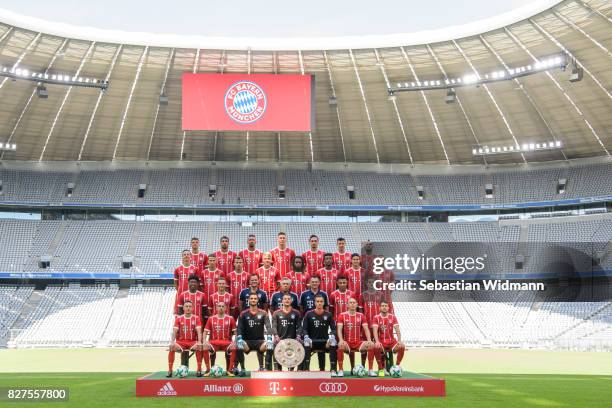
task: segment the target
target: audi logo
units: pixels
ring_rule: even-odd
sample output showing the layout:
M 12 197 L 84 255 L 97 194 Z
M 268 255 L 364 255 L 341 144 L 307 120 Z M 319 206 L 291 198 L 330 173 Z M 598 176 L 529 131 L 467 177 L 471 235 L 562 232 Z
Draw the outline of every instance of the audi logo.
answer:
M 333 383 L 329 382 L 331 383 L 320 383 L 319 387 L 319 391 L 323 393 L 338 393 L 343 394 L 347 392 L 348 388 L 347 384 L 345 383 Z

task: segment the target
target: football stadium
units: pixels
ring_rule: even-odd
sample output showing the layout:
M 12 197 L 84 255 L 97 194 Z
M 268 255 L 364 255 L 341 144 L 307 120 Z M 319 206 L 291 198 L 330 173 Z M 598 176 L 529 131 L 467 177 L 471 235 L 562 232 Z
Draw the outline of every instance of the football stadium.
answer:
M 280 5 L 210 5 L 211 27 L 188 31 L 203 6 L 178 21 L 172 3 L 152 1 L 150 7 L 175 25 L 143 25 L 147 13 L 131 14 L 133 4 L 82 4 L 61 0 L 56 4 L 0 3 L 0 399 L 2 406 L 133 407 L 180 406 L 287 406 L 542 407 L 611 407 L 612 393 L 612 4 L 604 0 L 543 0 L 486 6 L 439 1 L 413 10 L 394 2 Z M 112 13 L 128 15 L 129 28 L 113 26 Z M 418 25 L 426 8 L 435 26 Z M 376 31 L 376 21 L 386 14 L 387 32 Z M 97 14 L 109 20 L 99 26 L 90 16 Z M 337 31 L 319 31 L 322 23 Z

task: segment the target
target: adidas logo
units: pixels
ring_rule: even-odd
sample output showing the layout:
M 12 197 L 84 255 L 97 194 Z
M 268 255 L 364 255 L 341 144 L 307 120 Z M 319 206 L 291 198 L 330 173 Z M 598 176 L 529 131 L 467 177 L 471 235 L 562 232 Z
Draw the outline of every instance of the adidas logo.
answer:
M 157 393 L 158 396 L 176 396 L 177 394 L 172 385 L 170 382 L 167 382 Z

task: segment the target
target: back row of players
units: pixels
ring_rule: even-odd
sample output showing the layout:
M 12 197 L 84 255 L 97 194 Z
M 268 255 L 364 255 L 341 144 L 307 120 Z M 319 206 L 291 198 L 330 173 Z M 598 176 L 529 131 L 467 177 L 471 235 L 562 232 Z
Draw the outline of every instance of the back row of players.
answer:
M 299 369 L 309 370 L 310 352 L 318 352 L 319 370 L 325 370 L 325 353 L 329 352 L 332 375 L 343 376 L 343 356 L 347 351 L 354 366 L 354 352 L 361 352 L 363 364 L 367 358 L 371 376 L 384 375 L 385 359 L 397 352 L 397 364 L 401 362 L 404 350 L 398 323 L 392 312 L 393 308 L 389 292 L 374 290 L 372 282 L 376 279 L 391 282 L 394 278 L 391 270 L 377 276 L 371 272 L 374 256 L 371 242 L 366 243 L 361 254 L 347 252 L 345 239 L 337 238 L 337 252 L 327 253 L 318 248 L 319 240 L 315 234 L 309 237 L 311 249 L 300 256 L 287 246 L 287 235 L 282 232 L 278 234 L 278 246 L 267 253 L 256 249 L 256 236 L 248 235 L 248 248 L 238 253 L 229 250 L 229 238 L 225 236 L 220 239 L 221 249 L 208 255 L 200 251 L 198 238 L 191 238 L 191 250 L 182 251 L 182 264 L 174 271 L 174 282 L 177 292 L 174 310 L 176 317 L 168 357 L 170 377 L 176 351 L 182 353 L 182 365 L 187 363 L 190 349 L 195 353 L 198 364 L 197 375 L 202 376 L 201 364 L 205 361 L 207 376 L 216 351 L 226 351 L 227 375 L 244 374 L 244 352 L 257 351 L 260 370 L 272 369 L 272 350 L 281 339 L 298 339 L 304 345 L 306 356 Z M 374 357 L 378 363 L 378 374 L 373 369 Z M 282 368 L 275 362 L 275 369 Z

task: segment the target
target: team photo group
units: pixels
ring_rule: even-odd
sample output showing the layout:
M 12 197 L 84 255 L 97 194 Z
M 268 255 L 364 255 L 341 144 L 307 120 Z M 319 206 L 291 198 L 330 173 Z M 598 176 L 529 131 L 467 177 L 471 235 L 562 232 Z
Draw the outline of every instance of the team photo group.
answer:
M 277 236 L 277 247 L 266 252 L 256 248 L 257 240 L 254 234 L 247 237 L 248 247 L 240 252 L 231 251 L 229 237 L 220 237 L 220 249 L 208 254 L 202 251 L 198 237 L 191 238 L 190 248 L 181 252 L 181 264 L 173 271 L 176 294 L 173 312 L 175 316 L 168 353 L 168 377 L 188 375 L 189 358 L 195 355 L 197 366 L 196 376 L 246 376 L 245 354 L 255 352 L 259 366 L 248 371 L 280 371 L 284 368 L 309 371 L 311 355 L 316 354 L 320 371 L 325 371 L 328 358 L 332 376 L 345 376 L 344 355 L 348 355 L 351 368 L 346 375 L 369 376 L 401 375 L 400 365 L 405 350 L 398 322 L 394 315 L 390 291 L 374 290 L 374 281 L 394 282 L 393 272 L 386 270 L 379 274 L 373 274 L 374 251 L 372 242 L 363 243 L 361 254 L 347 252 L 345 238 L 337 238 L 335 252 L 327 252 L 319 248 L 319 237 L 313 234 L 309 238 L 309 250 L 299 256 L 288 246 L 287 235 L 281 231 Z M 173 371 L 176 354 L 182 359 L 179 368 Z M 360 354 L 361 364 L 355 364 L 355 354 Z M 225 371 L 216 362 L 225 359 Z M 374 359 L 379 370 L 374 371 Z

